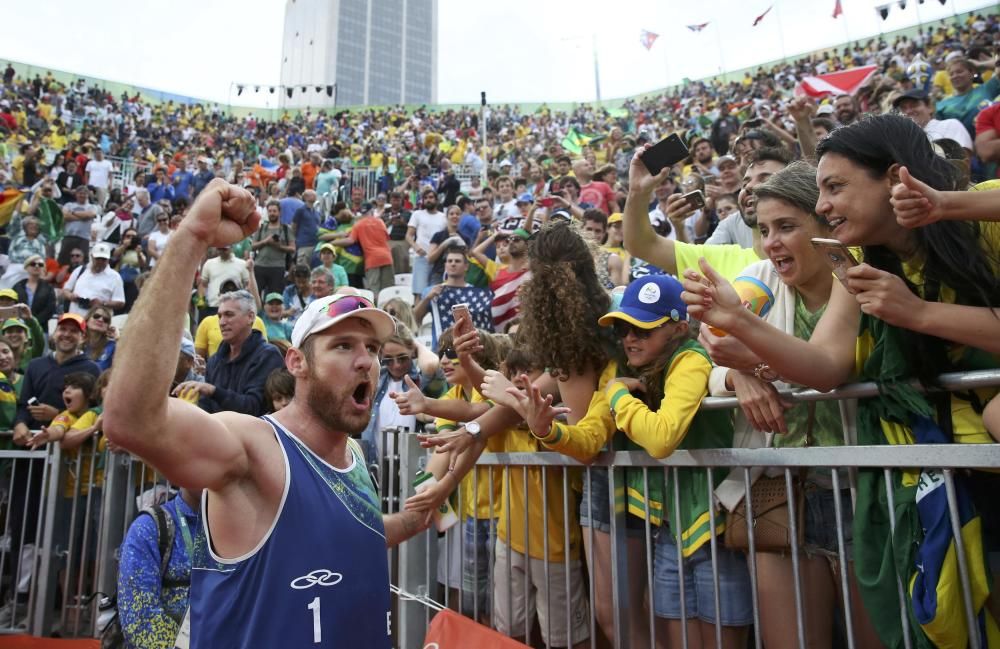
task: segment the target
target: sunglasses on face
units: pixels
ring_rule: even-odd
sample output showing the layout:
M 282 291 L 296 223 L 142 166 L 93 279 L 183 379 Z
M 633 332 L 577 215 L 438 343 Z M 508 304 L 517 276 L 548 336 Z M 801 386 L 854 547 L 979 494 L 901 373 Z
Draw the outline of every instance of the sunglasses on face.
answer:
M 39 261 L 28 263 L 27 266 L 32 267 L 44 267 L 46 263 Z
M 107 323 L 111 323 L 111 318 L 105 315 L 101 314 L 96 314 L 96 313 L 91 316 L 91 319 Z
M 381 362 L 384 367 L 389 367 L 395 365 L 401 365 L 408 364 L 413 358 L 409 355 L 403 354 L 405 355 L 401 355 L 393 357 L 384 357 Z
M 439 353 L 439 358 L 447 358 L 450 360 L 457 360 L 458 356 L 457 352 L 451 347 L 446 347 Z
M 615 320 L 613 327 L 616 336 L 622 339 L 627 337 L 631 332 L 636 338 L 644 340 L 649 338 L 655 330 L 664 325 L 648 329 L 639 328 L 632 324 L 622 320 Z

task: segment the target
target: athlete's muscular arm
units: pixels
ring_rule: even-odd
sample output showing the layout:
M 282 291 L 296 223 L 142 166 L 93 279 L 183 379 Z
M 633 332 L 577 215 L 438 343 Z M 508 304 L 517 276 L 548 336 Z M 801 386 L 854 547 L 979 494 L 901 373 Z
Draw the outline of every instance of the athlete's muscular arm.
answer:
M 209 247 L 230 245 L 254 232 L 260 219 L 251 193 L 221 180 L 213 180 L 200 194 L 174 236 L 179 243 L 165 251 L 130 315 L 130 322 L 119 343 L 117 351 L 118 361 L 105 401 L 104 431 L 110 441 L 150 462 L 173 483 L 193 489 L 217 489 L 245 474 L 249 466 L 247 450 L 238 430 L 255 419 L 232 413 L 210 415 L 191 404 L 167 396 L 175 373 L 182 331 L 196 271 Z
M 397 545 L 428 528 L 430 524 L 432 511 L 409 511 L 383 515 L 383 522 L 385 530 L 387 547 L 393 547 Z

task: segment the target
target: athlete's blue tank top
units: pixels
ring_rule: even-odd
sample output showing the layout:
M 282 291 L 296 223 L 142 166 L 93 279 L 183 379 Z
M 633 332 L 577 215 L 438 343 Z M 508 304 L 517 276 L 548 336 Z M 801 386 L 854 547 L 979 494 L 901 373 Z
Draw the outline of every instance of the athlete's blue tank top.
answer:
M 312 648 L 389 649 L 390 600 L 386 547 L 380 504 L 359 451 L 350 443 L 354 462 L 350 470 L 339 470 L 326 463 L 272 419 L 265 417 L 274 429 L 286 462 L 285 491 L 273 527 L 256 549 L 238 559 L 222 560 L 212 552 L 207 513 L 207 492 L 202 507 L 209 547 L 195 559 L 191 588 L 191 649 L 301 649 Z

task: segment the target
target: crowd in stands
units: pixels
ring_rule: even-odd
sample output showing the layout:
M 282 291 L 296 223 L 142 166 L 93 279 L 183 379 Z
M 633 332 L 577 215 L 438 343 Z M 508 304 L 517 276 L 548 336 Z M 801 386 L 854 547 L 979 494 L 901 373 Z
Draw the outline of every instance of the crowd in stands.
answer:
M 206 258 L 191 292 L 188 330 L 179 355 L 172 394 L 208 410 L 262 415 L 284 407 L 295 388 L 282 363 L 296 319 L 313 300 L 340 292 L 361 295 L 396 318 L 396 334 L 385 343 L 370 424 L 360 441 L 372 463 L 386 454 L 381 429 L 435 430 L 451 452 L 436 454 L 429 467 L 439 481 L 409 504 L 434 507 L 458 489 L 466 560 L 438 573 L 444 588 L 464 591 L 463 611 L 511 636 L 524 636 L 525 618 L 538 617 L 546 645 L 588 644 L 590 606 L 600 633 L 613 637 L 607 473 L 594 469 L 589 480 L 539 467 L 511 480 L 472 467 L 477 452 L 554 450 L 587 462 L 604 448 L 630 448 L 663 458 L 678 448 L 844 445 L 836 402 L 786 407 L 777 395 L 784 386 L 829 389 L 856 377 L 893 383 L 892 395 L 861 402 L 858 443 L 901 443 L 878 425 L 891 420 L 924 442 L 908 414 L 954 413 L 940 425 L 949 441 L 992 442 L 998 431 L 994 388 L 975 391 L 943 409 L 898 385 L 951 370 L 997 367 L 998 351 L 956 323 L 966 320 L 1000 341 L 985 312 L 999 302 L 1000 234 L 987 216 L 965 217 L 982 223 L 963 229 L 941 207 L 944 194 L 995 188 L 1000 136 L 999 14 L 923 26 L 916 36 L 851 44 L 723 83 L 713 78 L 623 103 L 619 110 L 583 104 L 571 111 L 495 106 L 485 125 L 476 111 L 391 108 L 300 112 L 269 122 L 204 104 L 154 103 L 78 82 L 65 86 L 51 76 L 22 78 L 8 65 L 0 94 L 0 215 L 7 219 L 0 277 L 0 428 L 12 429 L 14 445 L 104 452 L 100 409 L 120 329 L 192 202 L 217 177 L 248 188 L 256 195 L 262 223 L 253 235 Z M 629 526 L 656 525 L 653 591 L 634 579 L 629 630 L 635 646 L 650 646 L 644 600 L 662 624 L 656 638 L 679 647 L 678 554 L 685 560 L 689 636 L 714 647 L 714 620 L 722 619 L 724 647 L 743 647 L 753 619 L 745 549 L 725 546 L 714 561 L 708 548 L 704 470 L 686 469 L 676 481 L 628 482 Z M 157 518 L 141 517 L 122 554 L 121 601 L 162 621 L 122 613 L 126 646 L 170 646 L 187 606 L 176 590 L 191 543 L 181 537 L 169 567 L 157 554 Z M 846 476 L 835 491 L 829 470 L 815 469 L 800 477 L 808 505 L 804 538 L 810 647 L 832 647 L 839 588 L 833 502 L 840 498 L 852 529 Z M 795 607 L 789 555 L 763 551 L 757 557 L 762 632 L 768 649 L 796 645 L 787 617 Z M 877 575 L 868 556 L 854 548 L 863 606 L 854 607 L 856 647 L 895 643 L 900 615 L 869 616 L 875 605 L 897 599 L 895 576 Z M 879 69 L 857 93 L 814 100 L 793 93 L 800 77 L 871 64 Z M 733 308 L 727 280 L 748 276 L 767 286 L 775 298 L 764 332 Z M 984 521 L 983 555 L 970 569 L 985 575 L 1000 551 L 1000 513 L 988 500 L 992 481 L 975 477 L 969 489 Z M 15 475 L 23 501 L 11 503 L 11 538 L 32 540 L 42 471 Z M 810 243 L 811 237 L 842 239 L 867 263 L 841 287 Z M 676 132 L 691 156 L 658 175 L 649 174 L 636 151 Z M 884 544 L 874 500 L 854 505 L 854 543 Z M 719 518 L 739 508 L 743 478 L 715 473 Z M 198 531 L 196 499 L 187 493 L 162 511 Z M 970 311 L 942 313 L 949 326 L 914 322 L 915 301 Z M 736 395 L 742 407 L 734 414 L 698 411 L 707 395 Z M 170 603 L 153 607 L 135 589 L 156 587 L 170 572 Z M 0 626 L 19 622 L 26 594 L 9 591 Z M 918 216 L 914 230 L 869 224 L 878 217 L 906 220 L 908 200 Z M 350 182 L 356 168 L 375 168 L 375 192 Z M 643 534 L 629 536 L 628 559 L 644 564 Z M 563 514 L 563 477 L 581 497 Z M 723 578 L 719 612 L 712 593 L 712 561 Z M 454 173 L 457 166 L 487 179 L 470 187 Z M 929 623 L 913 627 L 936 642 L 947 638 Z M 692 326 L 695 318 L 732 334 Z M 856 338 L 864 371 L 854 372 Z M 991 598 L 980 614 L 1000 612 Z M 134 176 L 116 177 L 126 163 Z

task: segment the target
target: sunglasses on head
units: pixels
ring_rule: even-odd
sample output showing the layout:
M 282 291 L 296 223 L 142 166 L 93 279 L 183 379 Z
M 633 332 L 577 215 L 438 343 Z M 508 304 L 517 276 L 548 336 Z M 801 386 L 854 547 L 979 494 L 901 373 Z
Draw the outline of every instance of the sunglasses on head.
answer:
M 375 308 L 374 304 L 370 301 L 360 296 L 345 296 L 329 304 L 326 311 L 326 315 L 331 318 L 343 315 L 359 309 Z
M 450 346 L 443 349 L 439 354 L 439 358 L 447 358 L 450 360 L 457 360 L 458 356 L 457 352 Z
M 624 339 L 631 333 L 638 339 L 646 339 L 650 337 L 655 330 L 663 326 L 663 325 L 647 329 L 641 328 L 625 321 L 616 319 L 613 325 L 614 332 L 617 337 Z

